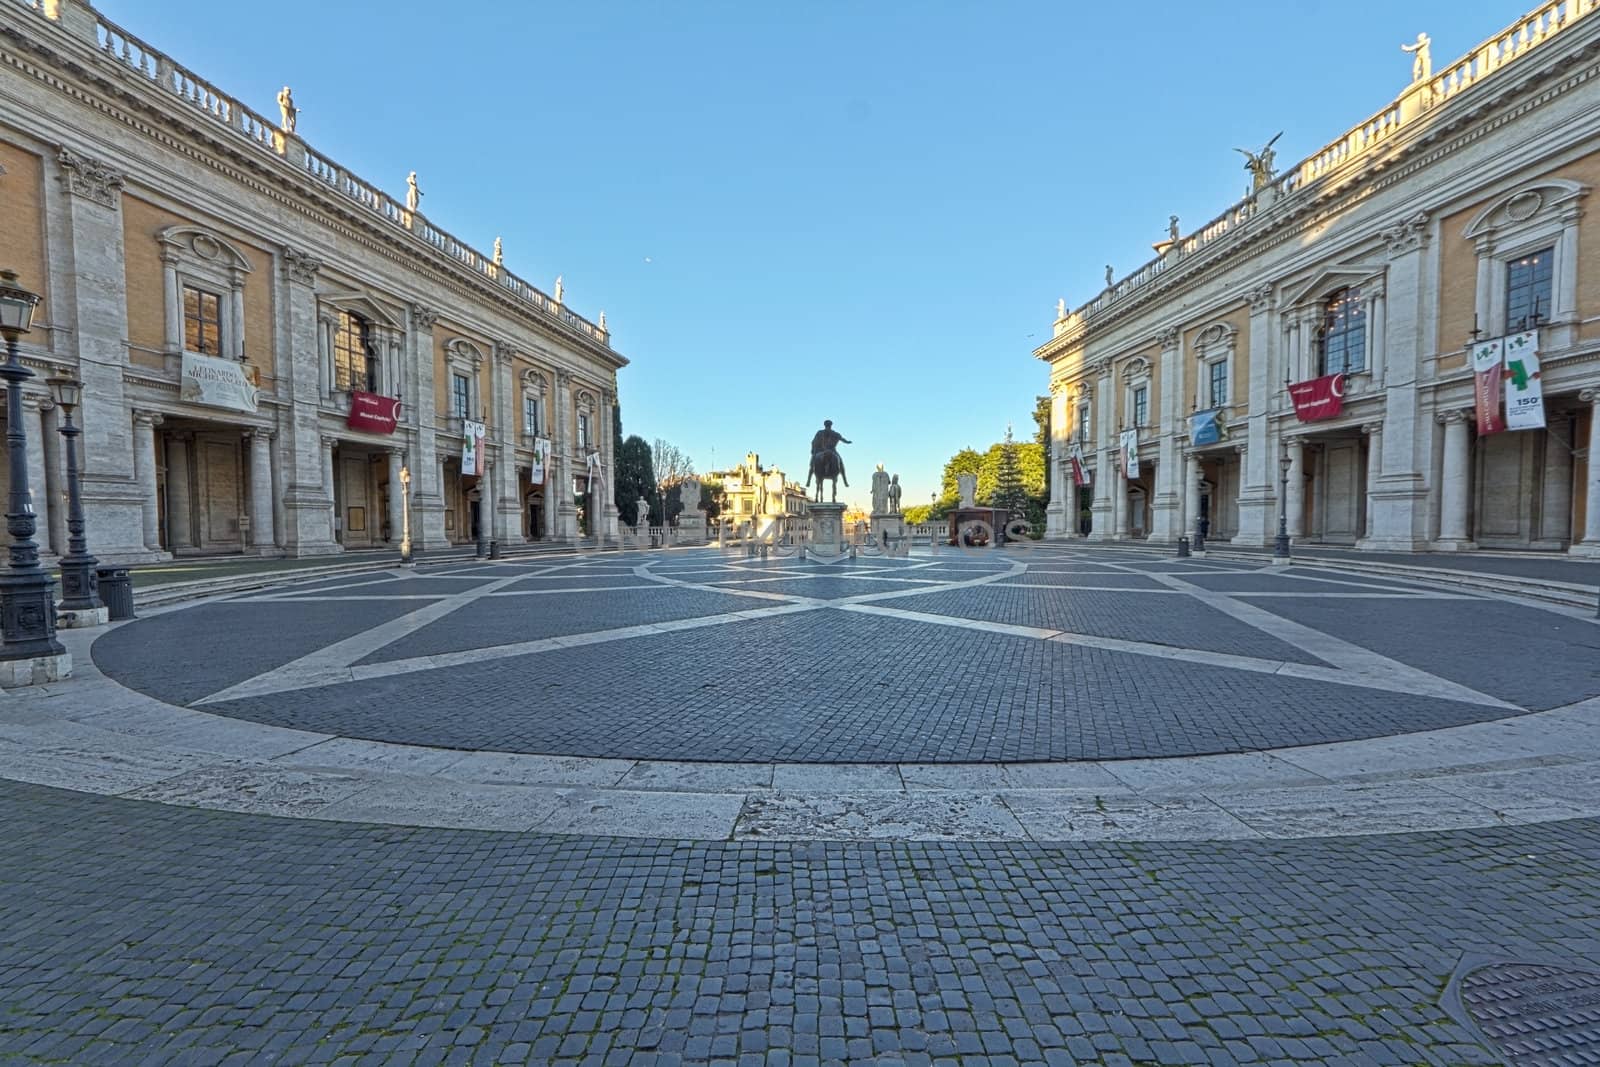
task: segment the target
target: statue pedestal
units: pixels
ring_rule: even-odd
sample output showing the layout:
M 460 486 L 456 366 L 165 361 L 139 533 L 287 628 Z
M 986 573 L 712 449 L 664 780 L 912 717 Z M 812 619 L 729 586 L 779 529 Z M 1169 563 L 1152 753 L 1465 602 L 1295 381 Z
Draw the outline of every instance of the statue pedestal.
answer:
M 898 541 L 905 535 L 903 515 L 890 513 L 874 513 L 869 520 L 869 533 L 871 538 L 880 545 Z
M 697 510 L 693 511 L 685 510 L 678 516 L 678 532 L 680 541 L 695 544 L 703 543 L 707 540 L 706 529 L 706 520 L 704 512 Z
M 830 562 L 842 556 L 847 550 L 844 534 L 843 514 L 847 506 L 840 503 L 826 503 L 814 502 L 809 505 L 808 514 L 811 521 L 811 534 L 807 548 L 807 557 L 814 556 L 825 562 Z

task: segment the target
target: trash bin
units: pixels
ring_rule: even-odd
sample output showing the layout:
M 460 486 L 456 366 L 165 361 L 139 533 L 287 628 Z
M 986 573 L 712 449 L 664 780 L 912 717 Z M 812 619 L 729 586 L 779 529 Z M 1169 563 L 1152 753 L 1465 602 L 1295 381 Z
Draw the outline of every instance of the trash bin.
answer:
M 135 618 L 131 580 L 128 570 L 124 567 L 97 568 L 98 590 L 101 601 L 107 608 L 109 620 L 114 621 L 128 620 Z

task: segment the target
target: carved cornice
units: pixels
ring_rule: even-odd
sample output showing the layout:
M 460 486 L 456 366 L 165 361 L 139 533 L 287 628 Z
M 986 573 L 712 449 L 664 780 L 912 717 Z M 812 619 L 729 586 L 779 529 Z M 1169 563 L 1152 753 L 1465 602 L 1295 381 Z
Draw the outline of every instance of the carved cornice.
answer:
M 283 246 L 280 251 L 281 261 L 284 275 L 288 280 L 309 286 L 314 286 L 318 272 L 322 269 L 323 263 L 313 256 L 289 246 Z
M 83 197 L 113 209 L 118 206 L 119 192 L 125 187 L 124 175 L 99 160 L 79 155 L 62 145 L 58 150 L 57 161 L 61 168 L 63 185 L 70 194 Z
M 1451 409 L 1435 413 L 1435 422 L 1445 425 L 1470 421 L 1471 413 L 1465 409 Z
M 1404 221 L 1380 231 L 1380 236 L 1384 241 L 1390 258 L 1395 258 L 1422 249 L 1428 241 L 1427 226 L 1429 215 L 1424 211 L 1419 211 Z
M 1360 426 L 1360 431 L 1366 435 L 1375 437 L 1381 435 L 1383 427 L 1382 421 L 1365 423 Z

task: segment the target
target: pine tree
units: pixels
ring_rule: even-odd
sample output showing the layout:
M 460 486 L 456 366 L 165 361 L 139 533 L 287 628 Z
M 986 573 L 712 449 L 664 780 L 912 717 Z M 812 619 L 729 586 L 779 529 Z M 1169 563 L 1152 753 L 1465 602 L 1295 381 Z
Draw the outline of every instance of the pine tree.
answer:
M 1028 493 L 1024 485 L 1011 425 L 1008 423 L 1005 439 L 1001 447 L 995 487 L 990 500 L 992 507 L 1005 510 L 1010 517 L 1025 517 L 1028 504 Z

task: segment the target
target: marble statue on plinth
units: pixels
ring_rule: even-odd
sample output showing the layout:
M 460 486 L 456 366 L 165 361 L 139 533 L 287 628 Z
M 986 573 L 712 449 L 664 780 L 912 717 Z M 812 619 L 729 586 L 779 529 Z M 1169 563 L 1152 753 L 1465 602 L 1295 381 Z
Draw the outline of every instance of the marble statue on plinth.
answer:
M 902 490 L 898 478 L 898 473 L 892 476 L 888 492 L 889 514 L 900 515 L 901 511 Z
M 977 475 L 972 473 L 964 473 L 958 475 L 957 479 L 959 495 L 959 508 L 972 508 L 976 506 L 975 495 L 977 484 Z
M 1252 192 L 1258 192 L 1270 185 L 1275 176 L 1274 166 L 1275 154 L 1273 146 L 1283 134 L 1281 130 L 1257 153 L 1240 148 L 1234 149 L 1246 157 L 1245 169 L 1252 175 Z
M 298 113 L 298 109 L 294 103 L 291 88 L 285 84 L 277 96 L 277 102 L 280 109 L 280 128 L 284 134 L 294 134 L 296 129 Z
M 814 435 L 811 445 L 811 456 L 806 486 L 810 486 L 813 476 L 817 482 L 816 501 L 822 502 L 822 484 L 825 479 L 832 481 L 832 501 L 837 502 L 837 484 L 842 480 L 849 487 L 843 462 L 837 451 L 837 445 L 841 443 L 852 443 L 840 433 L 832 429 L 832 420 L 825 420 L 823 428 Z
M 406 202 L 407 210 L 413 213 L 419 211 L 420 200 L 423 194 L 419 187 L 416 171 L 411 171 L 407 178 L 407 187 Z
M 644 497 L 637 500 L 635 507 L 636 511 L 636 521 L 634 525 L 637 527 L 643 528 L 648 526 L 649 510 L 649 503 Z
M 889 510 L 889 495 L 890 477 L 882 464 L 878 464 L 872 476 L 871 487 L 872 514 L 877 515 L 887 514 Z
M 1414 55 L 1412 80 L 1414 84 L 1428 80 L 1431 76 L 1431 39 L 1427 33 L 1420 32 L 1414 44 L 1401 46 L 1401 51 Z

